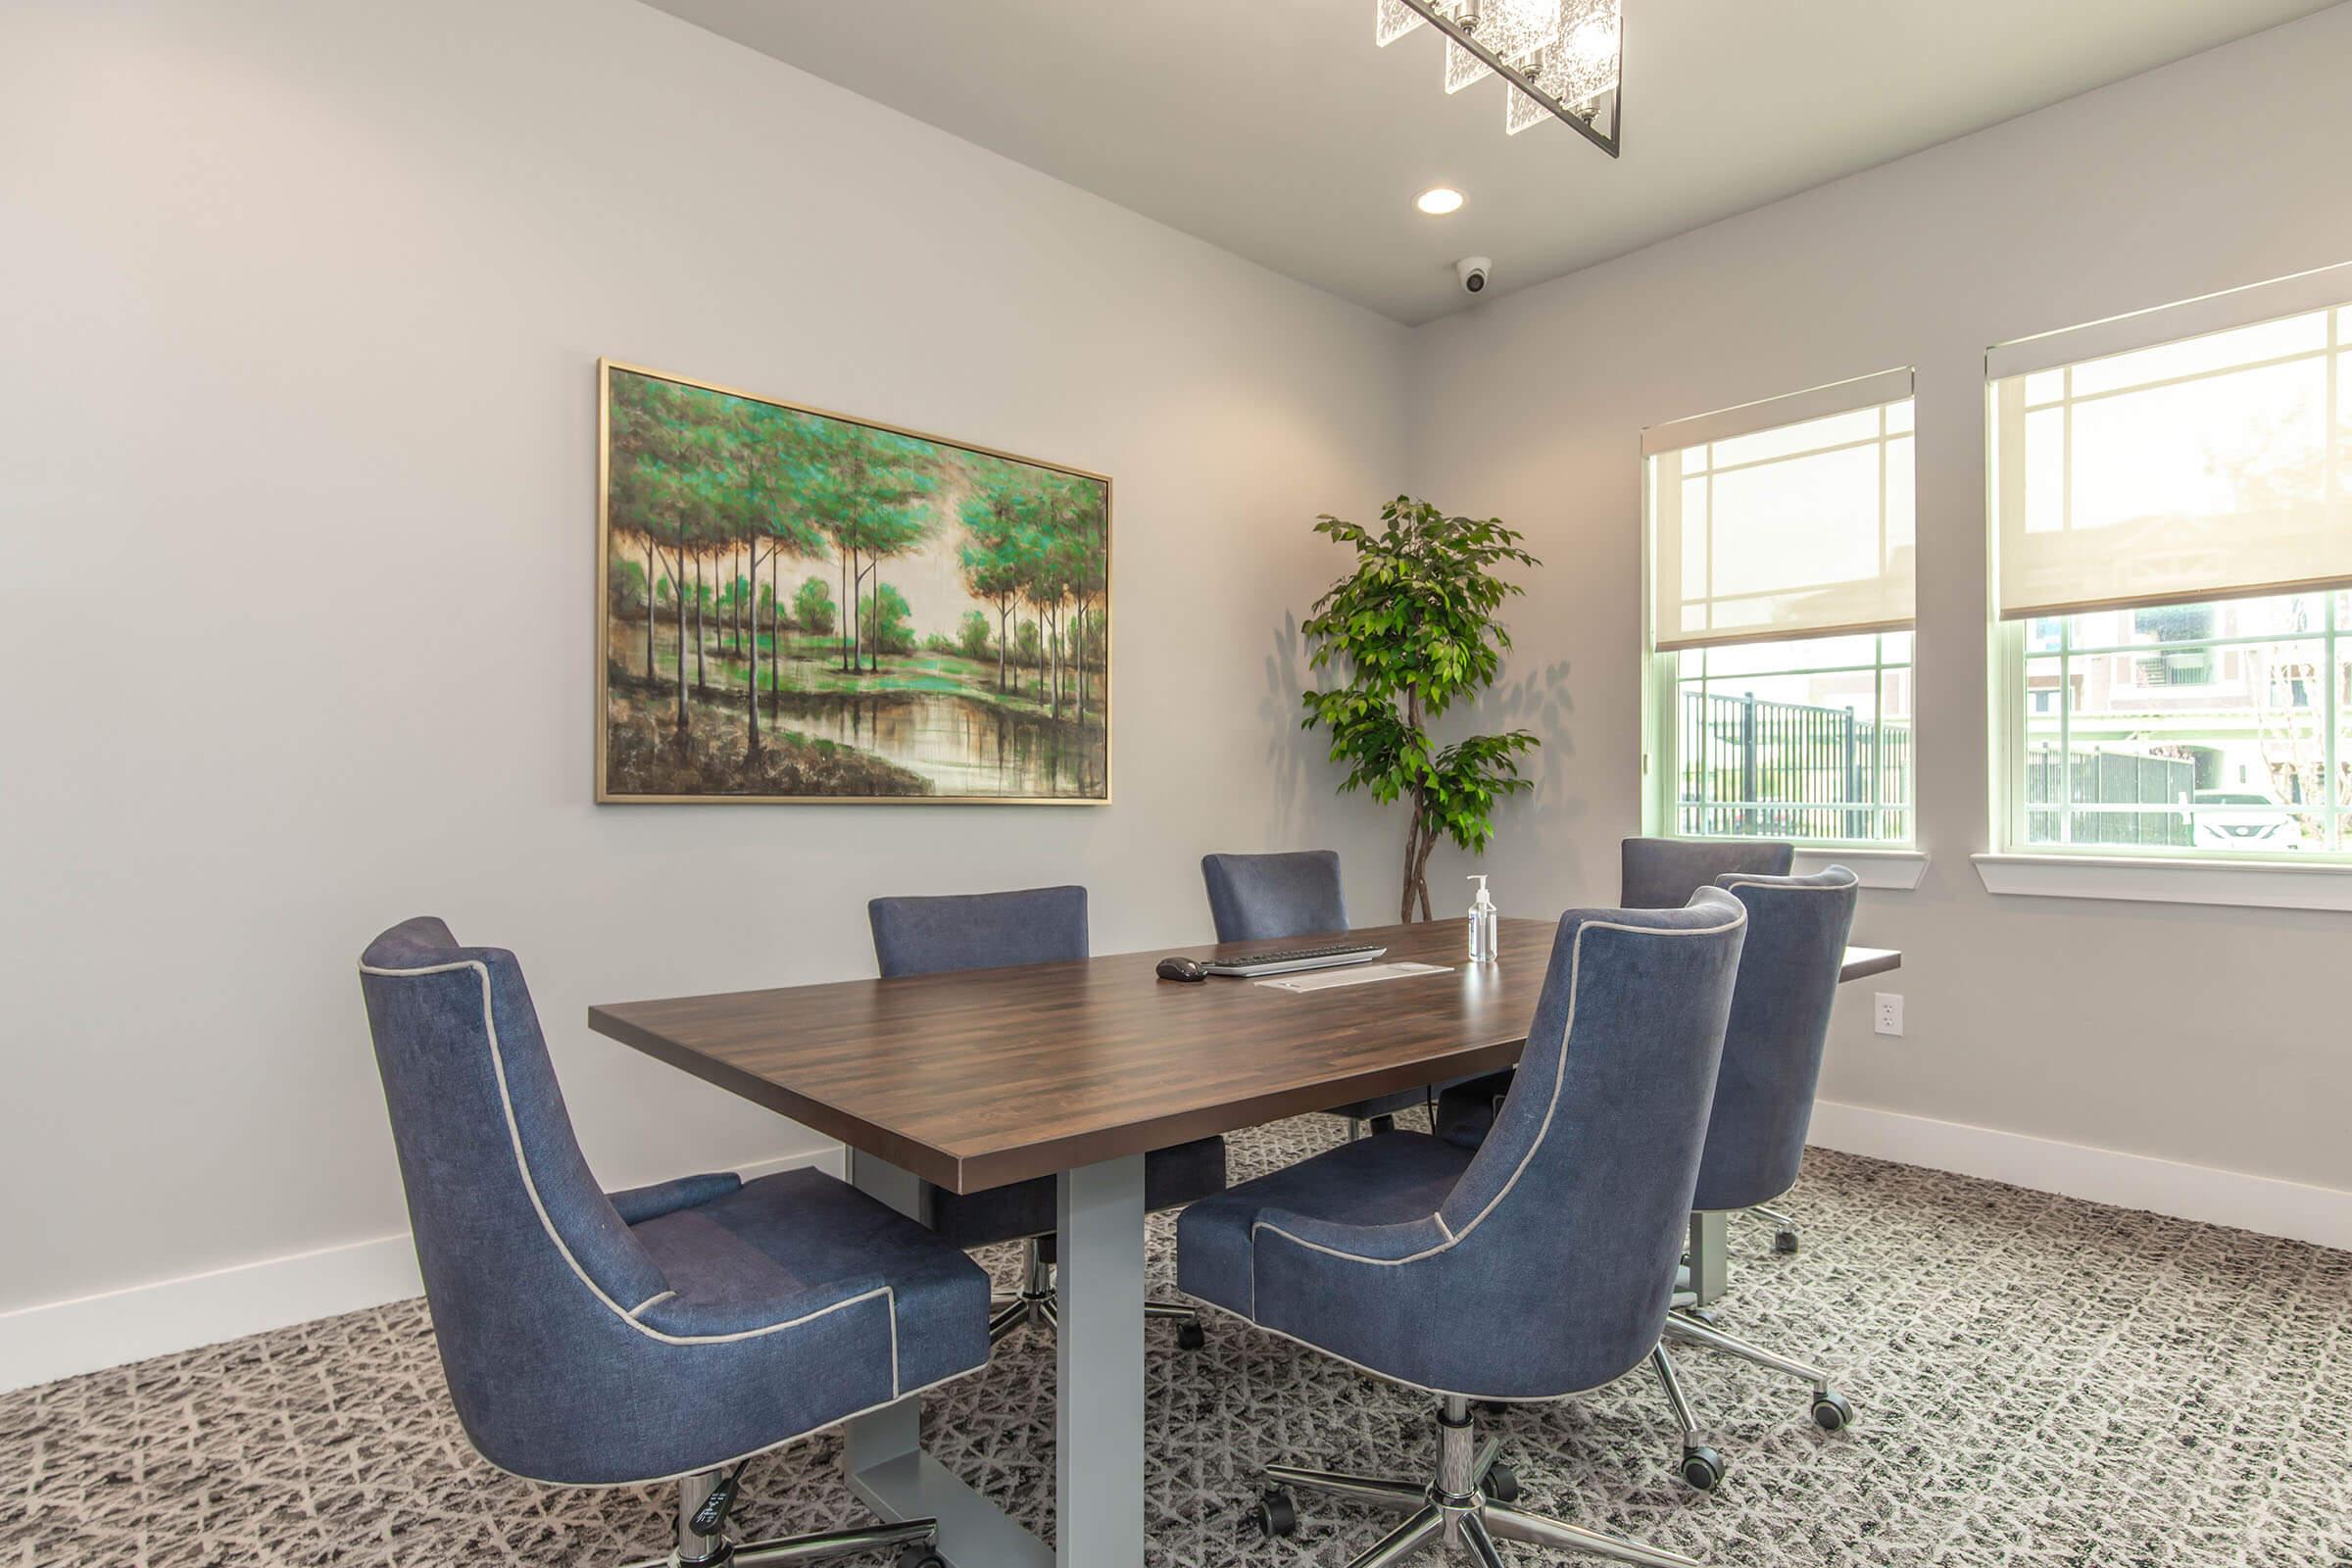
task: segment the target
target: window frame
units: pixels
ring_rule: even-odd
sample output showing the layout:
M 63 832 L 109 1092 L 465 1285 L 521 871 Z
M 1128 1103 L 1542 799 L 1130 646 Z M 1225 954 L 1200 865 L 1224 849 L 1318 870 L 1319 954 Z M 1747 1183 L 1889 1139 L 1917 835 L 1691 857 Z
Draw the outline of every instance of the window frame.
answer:
M 1772 835 L 1692 834 L 1680 831 L 1679 755 L 1680 654 L 1703 649 L 1659 649 L 1655 582 L 1658 549 L 1651 494 L 1652 460 L 1663 454 L 1877 407 L 1882 411 L 1877 438 L 1884 527 L 1886 446 L 1894 433 L 1887 430 L 1884 408 L 1894 403 L 1912 403 L 1912 416 L 1903 435 L 1913 442 L 1912 503 L 1916 530 L 1918 428 L 1916 368 L 1904 366 L 1647 428 L 1638 446 L 1640 512 L 1641 826 L 1643 834 L 1693 843 L 1750 843 L 1783 841 Z M 1856 862 L 1867 886 L 1915 887 L 1927 865 L 1921 845 L 1917 712 L 1911 718 L 1909 800 L 1902 805 L 1907 836 L 1901 839 L 1787 839 L 1797 847 L 1800 867 L 1830 852 Z M 1707 647 L 1755 646 L 1860 635 L 1873 637 L 1874 663 L 1822 668 L 1875 670 L 1877 705 L 1884 709 L 1886 672 L 1890 668 L 1910 671 L 1916 707 L 1919 642 L 1915 617 L 1909 624 L 1788 638 L 1737 634 Z M 1883 643 L 1891 634 L 1911 637 L 1911 657 L 1906 663 L 1887 665 Z M 1691 432 L 1689 440 L 1661 445 L 1661 433 L 1679 428 Z M 1759 410 L 1786 410 L 1784 417 L 1758 419 Z M 1882 815 L 1888 808 L 1876 800 L 1861 808 Z M 1794 666 L 1784 673 L 1811 673 L 1813 666 Z
M 2339 654 L 2352 644 L 2352 619 L 2338 610 L 2347 589 L 2318 591 L 2324 610 L 2321 627 L 2301 634 L 2263 633 L 2146 644 L 2072 647 L 2072 615 L 2057 617 L 2062 629 L 2057 649 L 2028 649 L 2030 619 L 1993 621 L 1991 672 L 1993 716 L 1992 790 L 1994 859 L 2068 861 L 2098 860 L 2319 870 L 2352 868 L 2352 795 L 2338 778 L 2346 711 L 2335 675 Z M 2272 645 L 2292 641 L 2319 642 L 2326 675 L 2318 717 L 2323 747 L 2323 803 L 2311 812 L 2335 822 L 2338 849 L 2245 851 L 2188 846 L 2112 845 L 2062 839 L 2040 843 L 2030 839 L 2030 812 L 2055 812 L 2064 828 L 2080 808 L 2064 803 L 2031 803 L 2025 773 L 2029 751 L 2030 692 L 2026 682 L 2034 659 L 2058 659 L 2061 753 L 2070 750 L 2072 718 L 2067 660 L 2143 654 L 2152 650 L 2190 652 Z M 2292 595 L 2240 595 L 2194 603 L 2205 605 L 2227 603 L 2231 598 L 2280 598 Z

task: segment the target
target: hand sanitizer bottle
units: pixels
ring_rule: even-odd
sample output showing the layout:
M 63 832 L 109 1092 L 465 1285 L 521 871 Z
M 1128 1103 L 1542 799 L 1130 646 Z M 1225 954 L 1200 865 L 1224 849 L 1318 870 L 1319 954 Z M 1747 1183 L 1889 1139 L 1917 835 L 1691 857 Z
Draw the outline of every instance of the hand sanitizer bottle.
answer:
M 1478 884 L 1476 899 L 1468 912 L 1468 956 L 1472 962 L 1492 962 L 1497 956 L 1497 911 L 1489 895 L 1487 875 L 1471 875 L 1468 879 Z

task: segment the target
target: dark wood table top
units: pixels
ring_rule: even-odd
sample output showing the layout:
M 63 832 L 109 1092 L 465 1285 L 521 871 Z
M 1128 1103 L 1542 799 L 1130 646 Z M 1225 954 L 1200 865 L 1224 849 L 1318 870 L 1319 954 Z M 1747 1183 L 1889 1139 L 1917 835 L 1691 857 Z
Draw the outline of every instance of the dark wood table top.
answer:
M 1517 1059 L 1544 979 L 1555 920 L 1501 919 L 1496 962 L 1466 964 L 1460 920 L 1352 930 L 1347 939 L 1386 946 L 1385 959 L 1449 965 L 1446 971 L 1298 994 L 1235 978 L 1192 984 L 1158 981 L 1154 965 L 1172 951 L 1206 957 L 1289 945 L 1258 942 L 1100 956 L 1088 960 L 885 980 L 876 979 L 592 1006 L 589 1027 L 952 1191 L 970 1192 L 1508 1065 Z

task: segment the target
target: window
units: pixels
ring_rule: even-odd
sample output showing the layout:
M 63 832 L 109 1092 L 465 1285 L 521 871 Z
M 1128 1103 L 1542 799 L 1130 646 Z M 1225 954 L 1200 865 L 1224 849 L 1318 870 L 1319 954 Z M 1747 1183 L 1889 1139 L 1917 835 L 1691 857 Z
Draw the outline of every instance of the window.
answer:
M 1821 844 L 1906 845 L 1912 841 L 1913 415 L 1910 372 L 1904 369 L 1645 431 L 1650 650 L 1645 757 L 1650 788 L 1645 814 L 1652 830 L 1686 837 L 1770 837 Z
M 1988 357 L 1999 647 L 1996 720 L 1998 838 L 2007 850 L 2192 858 L 2351 858 L 2352 744 L 2352 268 L 2342 268 L 1996 350 Z
M 2344 731 L 2352 716 L 2352 593 L 2321 592 L 2171 607 L 2162 614 L 2127 610 L 2090 612 L 2034 622 L 2032 647 L 2016 661 L 2030 704 L 2019 736 L 2012 843 L 2025 848 L 2304 858 L 2352 852 L 2344 818 L 2352 805 L 2352 750 Z

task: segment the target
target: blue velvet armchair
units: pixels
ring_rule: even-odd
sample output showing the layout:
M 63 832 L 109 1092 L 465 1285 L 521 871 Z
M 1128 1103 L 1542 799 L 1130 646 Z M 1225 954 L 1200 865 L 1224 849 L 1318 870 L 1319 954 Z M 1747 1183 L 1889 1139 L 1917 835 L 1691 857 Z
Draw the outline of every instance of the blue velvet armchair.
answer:
M 1855 876 L 1844 867 L 1833 866 L 1813 876 L 1724 873 L 1716 884 L 1746 907 L 1749 918 L 1692 1204 L 1693 1212 L 1757 1209 L 1786 1193 L 1797 1178 L 1844 952 L 1859 893 Z M 1812 1417 L 1825 1431 L 1842 1430 L 1854 1416 L 1849 1400 L 1831 1387 L 1827 1372 L 1721 1332 L 1679 1279 L 1675 1307 L 1666 1327 L 1669 1339 L 1717 1348 L 1807 1382 Z M 1479 1147 L 1512 1084 L 1507 1072 L 1456 1087 L 1440 1099 L 1439 1136 L 1465 1149 Z M 1711 1491 L 1725 1475 L 1722 1456 L 1706 1443 L 1670 1358 L 1656 1363 L 1661 1385 L 1683 1430 L 1683 1475 L 1692 1487 Z
M 1346 934 L 1349 928 L 1343 895 L 1339 858 L 1335 852 L 1323 850 L 1259 854 L 1209 854 L 1200 863 L 1218 942 L 1279 943 L 1309 936 Z M 1376 1134 L 1392 1130 L 1396 1113 L 1431 1102 L 1430 1089 L 1410 1089 L 1328 1108 L 1330 1114 L 1347 1117 L 1352 1135 L 1367 1127 Z
M 744 1182 L 730 1174 L 697 1176 L 608 1197 L 594 1181 L 574 1138 L 520 967 L 511 952 L 459 945 L 441 920 L 418 917 L 387 930 L 365 950 L 361 979 L 438 1348 L 453 1400 L 469 1441 L 496 1467 L 532 1480 L 578 1487 L 679 1481 L 676 1552 L 658 1560 L 687 1565 L 815 1560 L 845 1552 L 899 1549 L 903 1564 L 935 1564 L 927 1519 L 753 1544 L 732 1543 L 725 1530 L 745 1458 L 982 1367 L 988 1359 L 986 1276 L 957 1250 L 855 1189 L 809 1169 Z
M 1082 886 L 1061 886 L 973 895 L 875 898 L 867 908 L 878 965 L 884 979 L 951 971 L 1081 959 L 1090 954 L 1087 892 Z M 921 1194 L 923 1221 L 958 1248 L 972 1249 L 1013 1241 L 1024 1242 L 1023 1283 L 1016 1295 L 992 1301 L 989 1328 L 992 1344 L 1026 1326 L 1052 1330 L 1057 1319 L 1054 1250 L 1057 1203 L 1055 1178 L 1044 1177 L 962 1195 L 926 1183 Z M 1145 1163 L 1146 1207 L 1152 1212 L 1175 1208 L 1225 1189 L 1227 1144 L 1215 1135 L 1148 1152 Z M 1177 1303 L 1146 1302 L 1147 1318 L 1175 1321 L 1179 1348 L 1200 1349 L 1205 1340 L 1195 1310 Z
M 1291 1489 L 1328 1494 L 1404 1516 L 1359 1563 L 1387 1568 L 1438 1544 L 1460 1544 L 1493 1568 L 1499 1540 L 1680 1568 L 1690 1559 L 1515 1507 L 1516 1484 L 1472 1431 L 1471 1400 L 1551 1400 L 1605 1384 L 1659 1355 L 1748 916 L 1737 898 L 1708 888 L 1678 911 L 1579 910 L 1562 917 L 1517 1076 L 1490 1136 L 1474 1149 L 1404 1131 L 1355 1141 L 1191 1206 L 1179 1221 L 1179 1280 L 1183 1290 L 1269 1331 L 1438 1398 L 1442 1444 L 1434 1481 L 1390 1480 L 1273 1465 L 1257 1516 L 1262 1527 L 1283 1534 L 1296 1521 Z

